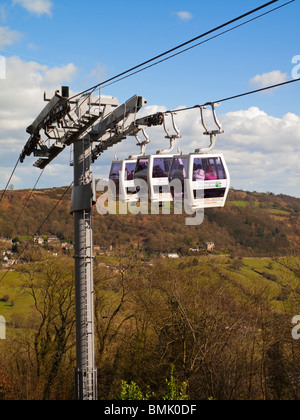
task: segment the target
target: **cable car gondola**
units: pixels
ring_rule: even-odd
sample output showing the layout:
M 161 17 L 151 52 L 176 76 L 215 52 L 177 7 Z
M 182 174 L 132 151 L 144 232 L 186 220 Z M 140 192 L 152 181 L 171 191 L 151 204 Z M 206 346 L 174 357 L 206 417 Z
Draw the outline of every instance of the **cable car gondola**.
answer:
M 173 159 L 173 155 L 156 155 L 143 156 L 138 158 L 134 174 L 134 179 L 136 188 L 139 189 L 137 180 L 142 180 L 146 182 L 148 186 L 149 201 L 154 202 L 169 202 L 173 200 L 170 190 L 169 185 L 169 172 Z
M 122 161 L 116 160 L 112 162 L 109 179 L 115 183 L 116 189 L 116 200 L 121 201 L 127 203 L 133 202 L 137 202 L 139 199 L 135 185 L 134 178 L 134 174 L 137 162 L 139 156 L 145 155 L 146 146 L 149 142 L 149 139 L 144 129 L 141 129 L 146 140 L 142 141 L 140 140 L 137 134 L 135 136 L 138 142 L 138 146 L 142 149 L 140 155 L 132 156 Z
M 148 198 L 149 202 L 158 203 L 171 202 L 173 199 L 169 185 L 169 173 L 173 158 L 172 150 L 174 149 L 177 140 L 181 137 L 178 129 L 176 126 L 174 119 L 174 112 L 170 111 L 164 114 L 163 127 L 166 134 L 165 138 L 170 139 L 170 148 L 167 150 L 161 150 L 152 155 L 138 157 L 137 163 L 134 175 L 134 178 L 137 190 L 139 190 L 138 180 L 142 180 L 146 182 L 148 186 Z M 176 132 L 174 134 L 170 134 L 166 126 L 166 115 L 170 114 L 173 128 Z M 138 191 L 139 197 L 142 198 L 141 196 L 143 192 Z
M 223 155 L 210 153 L 215 145 L 217 135 L 224 133 L 216 116 L 215 109 L 215 104 L 209 104 L 212 108 L 213 118 L 219 130 L 208 131 L 204 121 L 203 111 L 206 107 L 200 106 L 202 124 L 205 130 L 204 135 L 210 135 L 210 146 L 205 149 L 197 149 L 193 154 L 174 156 L 169 175 L 169 182 L 171 185 L 171 193 L 174 199 L 180 199 L 186 203 L 192 210 L 217 207 L 224 207 L 229 192 L 230 184 L 230 175 Z M 175 186 L 175 180 L 181 181 Z
M 112 162 L 109 178 L 111 180 L 115 183 L 116 189 L 116 200 L 118 200 L 127 203 L 133 201 L 137 201 L 137 193 L 134 182 L 134 173 L 136 165 L 137 159 L 130 159 L 121 161 L 117 160 Z
M 187 200 L 187 204 L 194 210 L 203 208 L 224 207 L 228 195 L 230 184 L 230 176 L 223 154 L 191 154 L 187 155 L 174 156 L 169 176 L 169 181 L 172 187 L 172 181 L 177 180 L 181 180 L 181 191 L 171 187 L 172 197 Z

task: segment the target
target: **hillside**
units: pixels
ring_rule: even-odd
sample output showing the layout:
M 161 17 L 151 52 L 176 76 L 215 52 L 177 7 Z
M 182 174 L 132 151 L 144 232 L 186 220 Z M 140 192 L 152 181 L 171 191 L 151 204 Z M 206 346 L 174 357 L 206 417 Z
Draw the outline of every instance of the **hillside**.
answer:
M 204 223 L 199 226 L 185 226 L 186 215 L 179 216 L 175 215 L 114 215 L 100 216 L 95 209 L 94 220 L 94 243 L 100 247 L 107 248 L 112 247 L 121 247 L 130 243 L 149 253 L 176 252 L 186 256 L 190 249 L 198 248 L 201 253 L 206 242 L 213 242 L 215 246 L 215 253 L 229 253 L 234 256 L 250 256 L 264 257 L 291 255 L 300 251 L 300 200 L 289 196 L 246 192 L 231 190 L 225 209 L 210 209 L 205 211 Z M 28 240 L 37 230 L 64 192 L 66 188 L 56 188 L 35 191 L 13 230 L 15 222 L 28 198 L 30 191 L 8 191 L 0 206 L 0 237 Z M 59 239 L 73 242 L 73 218 L 69 215 L 70 197 L 70 191 L 38 232 L 41 235 L 56 235 Z
M 231 191 L 226 208 L 206 211 L 203 225 L 191 227 L 185 225 L 185 216 L 99 216 L 95 210 L 94 225 L 95 244 L 104 248 L 113 246 L 113 251 L 96 255 L 94 272 L 95 306 L 96 361 L 98 372 L 98 394 L 103 399 L 118 398 L 122 381 L 135 382 L 145 393 L 150 390 L 161 400 L 166 391 L 164 385 L 173 365 L 179 383 L 186 383 L 190 400 L 296 400 L 300 399 L 299 342 L 292 338 L 292 319 L 299 311 L 299 272 L 300 201 L 291 197 L 235 191 Z M 30 259 L 22 254 L 22 263 L 6 273 L 0 284 L 0 315 L 6 319 L 6 340 L 0 340 L 0 399 L 72 399 L 74 392 L 74 367 L 76 362 L 74 268 L 72 253 L 64 253 L 48 243 L 44 248 L 37 245 Z M 11 191 L 6 194 L 0 209 L 0 237 L 9 237 L 26 243 L 52 210 L 66 189 L 36 191 L 12 232 L 15 221 L 28 198 L 29 191 Z M 73 240 L 73 220 L 69 213 L 70 197 L 68 193 L 38 233 L 42 237 L 57 236 L 60 242 Z M 160 252 L 179 252 L 181 259 L 159 259 Z M 206 241 L 215 242 L 215 250 L 209 254 L 223 257 L 213 259 L 203 248 Z M 0 250 L 11 248 L 11 244 L 1 241 Z M 16 242 L 12 245 L 22 250 L 23 245 Z M 198 247 L 199 253 L 189 250 Z
M 108 400 L 118 398 L 123 380 L 136 383 L 146 393 L 150 388 L 160 400 L 165 392 L 164 385 L 173 365 L 179 383 L 186 382 L 190 400 L 296 400 L 300 399 L 299 372 L 300 349 L 298 341 L 292 339 L 292 319 L 299 311 L 299 258 L 291 257 L 271 259 L 237 258 L 184 257 L 179 260 L 163 260 L 153 257 L 150 263 L 137 252 L 128 250 L 116 256 L 108 255 L 96 258 L 95 277 L 95 310 L 96 362 L 98 370 L 98 392 L 101 399 Z M 7 320 L 7 339 L 0 341 L 0 399 L 60 399 L 73 399 L 74 391 L 75 340 L 73 259 L 69 256 L 57 258 L 47 256 L 42 262 L 22 265 L 10 273 L 0 285 L 0 312 Z

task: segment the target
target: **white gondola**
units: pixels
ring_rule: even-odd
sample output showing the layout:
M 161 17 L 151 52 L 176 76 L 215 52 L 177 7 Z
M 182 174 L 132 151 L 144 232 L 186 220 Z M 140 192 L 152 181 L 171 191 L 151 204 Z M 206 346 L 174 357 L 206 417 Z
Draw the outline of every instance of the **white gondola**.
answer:
M 111 180 L 115 183 L 116 189 L 116 200 L 118 200 L 126 203 L 134 201 L 137 201 L 137 193 L 134 182 L 134 173 L 136 165 L 137 159 L 134 158 L 121 161 L 117 160 L 112 162 L 109 178 Z
M 170 139 L 170 148 L 167 150 L 160 150 L 155 155 L 141 156 L 138 158 L 134 176 L 137 190 L 139 191 L 138 180 L 142 180 L 148 185 L 148 198 L 149 202 L 158 203 L 171 202 L 173 199 L 169 185 L 169 173 L 173 158 L 172 150 L 174 149 L 177 140 L 181 137 L 178 129 L 175 123 L 174 116 L 175 113 L 170 111 L 164 114 L 163 127 L 166 134 L 165 138 Z M 166 126 L 166 115 L 170 115 L 174 134 L 170 134 Z M 138 191 L 140 197 L 141 199 L 141 195 Z
M 146 146 L 149 142 L 149 139 L 144 129 L 141 130 L 145 138 L 144 142 L 140 140 L 137 134 L 135 136 L 138 142 L 137 146 L 138 145 L 141 149 L 141 153 L 135 156 L 131 156 L 127 159 L 121 161 L 117 160 L 113 161 L 111 167 L 109 179 L 115 183 L 116 191 L 116 200 L 124 202 L 124 203 L 137 202 L 139 199 L 135 185 L 134 178 L 134 174 L 137 163 L 139 156 L 145 155 Z
M 230 176 L 223 154 L 191 154 L 187 155 L 174 156 L 169 176 L 169 180 L 171 187 L 171 192 L 174 198 L 185 200 L 188 206 L 195 210 L 203 208 L 224 207 L 226 202 L 230 186 Z M 176 187 L 172 187 L 174 180 L 180 180 Z
M 169 172 L 173 159 L 173 155 L 152 155 L 148 156 L 144 156 L 138 158 L 135 170 L 134 177 L 136 188 L 139 189 L 137 180 L 142 180 L 146 182 L 148 186 L 148 195 L 149 201 L 154 202 L 169 202 L 173 200 L 169 186 Z
M 193 154 L 174 156 L 169 175 L 169 181 L 173 198 L 181 200 L 190 208 L 194 210 L 207 208 L 224 207 L 227 199 L 230 187 L 230 175 L 223 155 L 210 153 L 215 146 L 217 135 L 224 133 L 216 116 L 215 109 L 215 104 L 209 104 L 212 108 L 213 117 L 218 129 L 213 131 L 208 131 L 204 121 L 203 111 L 206 107 L 199 107 L 200 109 L 202 124 L 205 130 L 204 135 L 210 135 L 210 146 L 205 149 L 197 149 Z

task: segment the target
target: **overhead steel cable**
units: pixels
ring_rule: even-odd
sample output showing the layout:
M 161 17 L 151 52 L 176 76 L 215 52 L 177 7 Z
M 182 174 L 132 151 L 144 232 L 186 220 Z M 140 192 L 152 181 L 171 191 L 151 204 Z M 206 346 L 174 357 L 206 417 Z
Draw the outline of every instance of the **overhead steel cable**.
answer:
M 42 170 L 34 186 L 31 190 L 29 196 L 28 196 L 26 201 L 13 226 L 9 237 L 12 237 L 12 235 L 21 217 L 29 202 L 32 196 L 34 191 L 35 191 L 38 184 L 43 174 L 45 169 L 43 170 Z
M 18 257 L 13 264 L 6 272 L 2 277 L 0 280 L 0 284 L 1 283 L 10 271 L 19 261 L 22 256 L 29 246 L 32 240 L 38 233 L 53 213 L 56 209 L 60 203 L 65 197 L 71 188 L 73 186 L 74 182 L 72 182 L 63 193 L 54 206 L 36 230 L 35 232 L 30 238 L 25 245 Z
M 202 107 L 213 104 L 221 103 L 232 100 L 247 96 L 265 91 L 281 87 L 287 85 L 294 84 L 292 83 L 300 82 L 300 78 L 299 78 L 277 84 L 268 86 L 258 89 L 246 92 L 232 96 L 221 99 L 214 101 L 210 101 L 205 103 L 201 105 L 197 105 L 190 107 L 182 108 L 171 111 L 161 112 L 167 114 L 171 112 L 173 113 L 185 111 L 190 110 L 197 108 Z
M 250 23 L 263 17 L 292 3 L 297 0 L 291 0 L 286 3 L 261 14 L 244 22 L 222 32 L 207 39 L 176 53 L 156 62 L 134 72 L 126 75 L 115 80 L 109 83 L 104 82 L 100 85 L 104 88 L 119 82 L 139 73 L 171 59 L 208 42 L 219 37 L 235 30 Z
M 0 200 L 0 204 L 1 203 L 8 188 L 13 177 L 18 165 L 20 162 L 20 157 L 19 157 L 15 166 L 10 176 L 5 188 L 2 193 Z
M 158 55 L 141 63 L 111 78 L 92 87 L 77 94 L 70 98 L 70 100 L 95 90 L 101 86 L 105 85 L 115 80 L 144 66 L 165 56 L 196 41 L 222 29 L 236 22 L 269 6 L 273 4 L 278 2 L 280 0 L 273 0 L 269 2 L 242 15 L 223 24 L 200 35 L 173 48 Z M 291 0 L 292 3 L 296 0 Z
M 222 103 L 231 100 L 239 98 L 268 90 L 273 89 L 287 85 L 298 82 L 300 81 L 300 78 L 296 79 L 295 79 L 284 82 L 277 84 L 269 86 L 251 91 L 233 96 L 218 100 L 213 103 Z M 207 103 L 203 105 L 207 105 L 210 103 Z

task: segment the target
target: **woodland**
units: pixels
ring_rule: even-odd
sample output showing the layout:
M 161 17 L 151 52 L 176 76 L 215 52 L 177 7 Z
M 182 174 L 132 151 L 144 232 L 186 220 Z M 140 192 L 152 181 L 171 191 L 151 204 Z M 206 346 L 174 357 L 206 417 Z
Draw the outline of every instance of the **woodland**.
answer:
M 231 191 L 226 208 L 206 211 L 202 226 L 185 226 L 183 216 L 101 216 L 94 214 L 94 239 L 100 250 L 95 257 L 95 302 L 96 358 L 98 373 L 98 395 L 101 400 L 128 399 L 127 389 L 136 390 L 132 398 L 160 400 L 168 399 L 214 400 L 298 400 L 300 396 L 300 341 L 293 336 L 293 319 L 300 312 L 300 289 L 299 224 L 300 200 L 289 196 Z M 38 246 L 30 243 L 31 236 L 63 193 L 63 189 L 36 191 L 16 227 L 14 223 L 28 191 L 9 191 L 0 209 L 0 236 L 15 240 L 14 256 L 18 262 L 0 284 L 0 313 L 7 321 L 6 340 L 0 340 L 0 400 L 74 400 L 75 335 L 74 263 L 72 253 L 46 246 Z M 49 219 L 45 222 L 39 235 L 55 235 L 63 241 L 73 242 L 73 221 L 69 213 L 70 196 L 66 196 Z M 180 258 L 174 260 L 161 258 L 161 253 L 176 252 Z M 215 249 L 209 253 L 204 246 L 207 241 L 215 243 Z M 178 391 L 170 394 L 170 383 Z M 30 245 L 22 254 L 22 249 L 29 240 Z
M 110 215 L 100 216 L 95 209 L 93 222 L 94 238 L 94 244 L 104 249 L 113 247 L 114 249 L 130 245 L 137 247 L 151 255 L 166 252 L 178 252 L 182 255 L 188 255 L 190 248 L 203 248 L 204 242 L 214 242 L 217 251 L 234 256 L 262 257 L 267 256 L 285 256 L 300 251 L 300 199 L 288 196 L 231 190 L 225 208 L 221 209 L 206 209 L 204 216 L 204 222 L 198 226 L 185 226 L 186 215 Z M 0 207 L 0 236 L 27 242 L 34 234 L 45 235 L 55 235 L 62 241 L 73 242 L 73 218 L 69 215 L 71 191 L 61 199 L 67 189 L 63 188 L 55 188 L 48 190 L 36 190 L 27 203 L 29 191 L 8 191 Z M 46 215 L 49 214 L 59 200 L 59 204 L 51 216 L 45 220 Z M 20 211 L 25 203 L 26 206 L 20 217 Z M 37 229 L 43 224 L 42 229 Z

